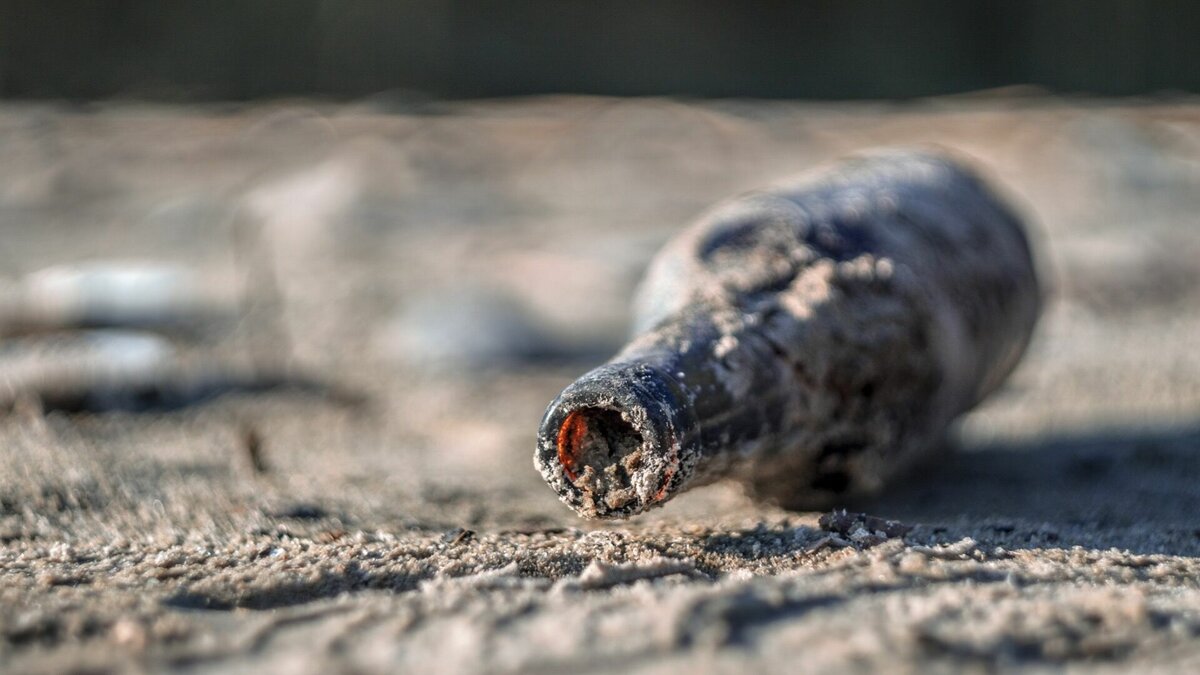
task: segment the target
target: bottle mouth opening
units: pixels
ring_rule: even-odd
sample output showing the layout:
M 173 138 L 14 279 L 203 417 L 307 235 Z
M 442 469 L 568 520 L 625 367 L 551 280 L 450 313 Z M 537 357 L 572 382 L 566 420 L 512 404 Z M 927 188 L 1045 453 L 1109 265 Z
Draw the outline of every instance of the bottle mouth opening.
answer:
M 639 499 L 634 480 L 643 464 L 643 456 L 647 449 L 643 436 L 616 410 L 589 407 L 572 410 L 561 423 L 556 444 L 557 458 L 567 479 L 580 491 L 586 505 L 594 509 L 602 505 L 610 510 L 621 510 Z
M 664 501 L 681 482 L 681 451 L 686 433 L 694 427 L 689 409 L 661 375 L 644 367 L 621 367 L 605 366 L 570 386 L 548 409 L 539 434 L 539 448 L 534 458 L 538 469 L 566 503 L 584 518 L 615 518 L 635 515 Z

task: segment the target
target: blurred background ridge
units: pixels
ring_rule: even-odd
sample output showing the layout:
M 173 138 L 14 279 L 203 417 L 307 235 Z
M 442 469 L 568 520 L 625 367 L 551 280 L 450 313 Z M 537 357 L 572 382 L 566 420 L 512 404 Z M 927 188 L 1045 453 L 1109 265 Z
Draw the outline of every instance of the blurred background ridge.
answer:
M 358 97 L 388 90 L 405 99 L 413 92 L 447 98 L 507 96 L 560 92 L 593 94 L 836 99 L 904 98 L 955 93 L 1023 84 L 1058 92 L 1124 96 L 1200 90 L 1200 4 L 1186 0 L 1146 3 L 1100 0 L 1082 5 L 1071 1 L 830 0 L 740 3 L 677 0 L 588 2 L 411 0 L 213 0 L 180 4 L 141 0 L 0 0 L 0 97 L 86 99 L 117 96 L 173 100 L 239 100 L 278 96 Z

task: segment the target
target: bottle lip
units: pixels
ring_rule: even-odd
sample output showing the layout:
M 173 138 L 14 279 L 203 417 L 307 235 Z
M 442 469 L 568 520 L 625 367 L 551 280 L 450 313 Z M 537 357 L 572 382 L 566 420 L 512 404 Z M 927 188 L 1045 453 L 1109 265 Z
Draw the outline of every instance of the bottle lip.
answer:
M 619 518 L 631 516 L 662 504 L 687 483 L 695 467 L 698 423 L 691 403 L 683 387 L 663 369 L 644 362 L 625 362 L 604 365 L 588 373 L 566 388 L 548 407 L 540 426 L 534 460 L 535 466 L 564 503 L 585 518 Z M 591 490 L 575 462 L 580 435 L 586 434 L 592 420 L 616 413 L 631 436 L 628 443 L 637 445 L 637 467 L 620 469 L 627 484 L 618 500 L 603 490 Z M 623 458 L 616 457 L 611 461 L 614 465 Z

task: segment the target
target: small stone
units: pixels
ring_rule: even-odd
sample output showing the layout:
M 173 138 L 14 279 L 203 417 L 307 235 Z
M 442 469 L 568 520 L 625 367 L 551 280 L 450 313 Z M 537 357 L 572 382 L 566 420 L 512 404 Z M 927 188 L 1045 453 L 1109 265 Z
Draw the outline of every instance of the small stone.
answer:
M 136 619 L 126 617 L 120 619 L 113 624 L 110 630 L 110 638 L 117 644 L 135 650 L 143 650 L 147 645 L 149 637 L 147 629 Z

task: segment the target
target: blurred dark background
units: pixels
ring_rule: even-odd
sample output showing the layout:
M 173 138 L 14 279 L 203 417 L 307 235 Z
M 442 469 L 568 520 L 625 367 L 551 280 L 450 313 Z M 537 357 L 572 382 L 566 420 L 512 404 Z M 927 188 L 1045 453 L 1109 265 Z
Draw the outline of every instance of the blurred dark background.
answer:
M 121 96 L 171 100 L 235 100 L 294 95 L 346 98 L 386 91 L 448 97 L 487 97 L 559 92 L 619 95 L 665 95 L 859 99 L 927 96 L 1022 84 L 1067 94 L 1138 95 L 1200 90 L 1200 3 L 1191 0 L 1135 1 L 933 0 L 822 0 L 740 3 L 694 0 L 581 2 L 413 0 L 210 0 L 184 3 L 159 0 L 0 0 L 0 95 L 11 98 L 86 98 Z

